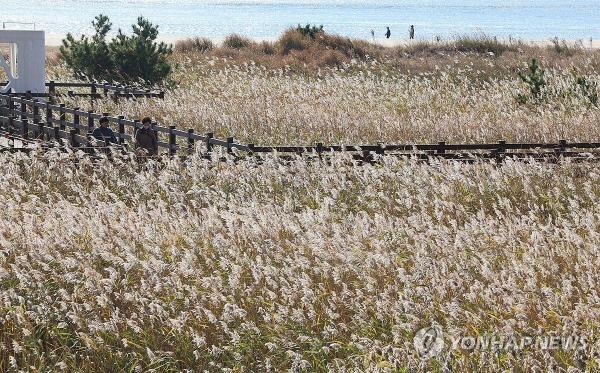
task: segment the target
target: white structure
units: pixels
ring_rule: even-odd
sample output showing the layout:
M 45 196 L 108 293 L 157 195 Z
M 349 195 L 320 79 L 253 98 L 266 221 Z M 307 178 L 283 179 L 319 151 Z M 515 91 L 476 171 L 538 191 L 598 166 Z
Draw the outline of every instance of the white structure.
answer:
M 0 93 L 5 93 L 11 88 L 12 92 L 23 93 L 30 91 L 33 93 L 45 93 L 45 35 L 43 31 L 0 30 L 0 44 L 7 44 L 11 47 L 8 62 L 0 52 L 0 69 L 4 69 L 8 78 L 8 84 L 4 86 L 0 83 Z

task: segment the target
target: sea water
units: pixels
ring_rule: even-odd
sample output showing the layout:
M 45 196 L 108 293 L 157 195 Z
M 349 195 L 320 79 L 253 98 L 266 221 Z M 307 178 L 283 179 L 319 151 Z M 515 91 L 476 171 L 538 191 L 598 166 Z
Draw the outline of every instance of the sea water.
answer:
M 90 33 L 92 18 L 101 13 L 109 16 L 116 29 L 130 30 L 130 26 L 140 14 L 159 26 L 161 36 L 169 38 L 179 38 L 193 36 L 221 38 L 233 32 L 260 39 L 274 39 L 289 27 L 308 23 L 322 25 L 329 31 L 352 37 L 371 39 L 371 29 L 375 34 L 375 39 L 382 39 L 387 26 L 391 28 L 392 39 L 407 39 L 409 25 L 414 25 L 418 39 L 450 38 L 460 35 L 484 34 L 505 39 L 510 37 L 528 40 L 544 40 L 555 37 L 571 40 L 582 39 L 587 41 L 600 38 L 600 0 L 576 0 L 566 1 L 548 0 L 468 1 L 448 0 L 377 0 L 371 1 L 339 0 L 123 0 L 0 0 L 0 21 L 5 28 L 30 28 L 34 26 L 9 22 L 35 23 L 35 28 L 56 35 Z

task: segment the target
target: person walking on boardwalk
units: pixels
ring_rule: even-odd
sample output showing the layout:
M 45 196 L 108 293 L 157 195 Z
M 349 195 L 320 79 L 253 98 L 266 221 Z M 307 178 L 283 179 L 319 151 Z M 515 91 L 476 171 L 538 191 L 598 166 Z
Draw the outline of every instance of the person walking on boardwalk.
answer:
M 118 142 L 113 131 L 109 126 L 109 120 L 105 115 L 99 119 L 100 127 L 95 128 L 92 133 L 92 136 L 97 139 L 103 141 L 108 141 L 111 143 L 115 144 Z
M 409 29 L 409 37 L 412 41 L 414 39 L 415 35 L 415 30 L 414 25 L 411 25 Z
M 149 156 L 156 156 L 158 153 L 158 147 L 156 134 L 151 127 L 151 118 L 145 117 L 142 121 L 142 127 L 137 130 L 135 136 L 135 144 L 136 152 L 140 153 L 144 153 Z
M 385 36 L 388 40 L 391 36 L 391 32 L 389 27 L 385 27 L 387 28 L 386 34 L 385 32 Z

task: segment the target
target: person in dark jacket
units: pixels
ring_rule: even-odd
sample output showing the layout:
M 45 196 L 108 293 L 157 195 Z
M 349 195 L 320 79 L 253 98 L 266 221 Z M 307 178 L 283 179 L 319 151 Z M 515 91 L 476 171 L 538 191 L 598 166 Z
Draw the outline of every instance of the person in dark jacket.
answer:
M 415 30 L 414 25 L 411 25 L 409 29 L 409 37 L 412 41 L 415 37 Z
M 92 133 L 92 136 L 99 140 L 104 141 L 108 141 L 111 143 L 115 144 L 118 142 L 113 131 L 109 126 L 109 120 L 105 115 L 99 119 L 100 127 L 95 128 Z
M 142 121 L 142 127 L 136 131 L 135 141 L 135 145 L 136 151 L 145 151 L 148 156 L 154 156 L 158 154 L 158 150 L 157 139 L 155 131 L 151 127 L 151 120 L 149 117 L 145 117 Z
M 387 27 L 387 30 L 385 34 L 385 36 L 388 40 L 391 36 L 391 32 L 389 27 Z

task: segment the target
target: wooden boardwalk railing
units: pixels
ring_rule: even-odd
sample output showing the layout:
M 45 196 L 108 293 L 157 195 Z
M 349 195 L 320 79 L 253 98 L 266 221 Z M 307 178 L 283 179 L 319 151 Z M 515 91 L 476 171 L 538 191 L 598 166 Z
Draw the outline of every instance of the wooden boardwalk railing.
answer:
M 508 143 L 502 140 L 495 143 L 469 144 L 449 144 L 442 142 L 435 144 L 400 144 L 350 145 L 346 146 L 317 144 L 308 146 L 259 146 L 252 144 L 242 144 L 235 141 L 233 137 L 218 140 L 212 133 L 196 134 L 194 129 L 179 129 L 174 126 L 167 127 L 154 124 L 153 128 L 157 135 L 159 149 L 163 149 L 168 155 L 185 154 L 201 151 L 209 156 L 217 146 L 223 148 L 227 153 L 241 155 L 254 155 L 273 153 L 283 156 L 302 154 L 310 154 L 321 156 L 337 152 L 351 152 L 355 158 L 368 161 L 373 160 L 376 156 L 389 154 L 422 158 L 434 157 L 461 160 L 471 160 L 480 158 L 501 161 L 507 157 L 522 158 L 574 157 L 585 158 L 600 158 L 600 142 L 568 142 L 562 139 L 555 143 Z M 100 118 L 106 116 L 117 137 L 119 145 L 126 146 L 133 143 L 136 129 L 140 127 L 140 121 L 127 119 L 123 116 L 112 116 L 107 113 L 98 113 L 67 107 L 63 104 L 54 104 L 35 98 L 20 97 L 9 95 L 0 95 L 0 128 L 9 129 L 25 139 L 37 138 L 44 140 L 54 139 L 68 142 L 71 147 L 89 146 L 90 135 Z M 202 144 L 199 150 L 197 144 Z
M 100 117 L 107 117 L 120 144 L 134 141 L 135 132 L 141 125 L 140 120 L 130 120 L 122 116 L 112 116 L 107 113 L 96 113 L 92 111 L 84 111 L 77 108 L 69 108 L 64 104 L 55 104 L 35 98 L 28 98 L 9 95 L 0 95 L 0 125 L 11 129 L 26 139 L 31 138 L 68 140 L 70 145 L 76 147 L 89 144 L 89 135 L 96 126 Z M 201 135 L 195 133 L 193 129 L 180 130 L 173 126 L 165 127 L 154 124 L 153 128 L 157 135 L 159 149 L 165 149 L 169 155 L 175 155 L 178 151 L 193 152 L 197 143 L 202 141 L 208 153 L 216 146 L 225 147 L 230 154 L 235 149 L 248 152 L 248 147 L 234 142 L 233 138 L 222 140 L 214 138 L 212 133 Z
M 96 99 L 109 97 L 114 99 L 123 98 L 141 98 L 139 97 L 164 99 L 164 91 L 157 92 L 123 85 L 115 85 L 107 83 L 90 82 L 86 83 L 80 82 L 60 82 L 50 81 L 45 84 L 47 88 L 47 92 L 43 93 L 33 93 L 29 92 L 21 93 L 10 93 L 10 95 L 31 98 L 35 97 L 38 98 L 47 97 L 52 98 L 64 96 L 69 97 L 87 97 Z M 90 92 L 80 92 L 82 89 Z

